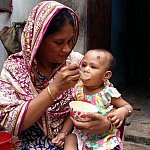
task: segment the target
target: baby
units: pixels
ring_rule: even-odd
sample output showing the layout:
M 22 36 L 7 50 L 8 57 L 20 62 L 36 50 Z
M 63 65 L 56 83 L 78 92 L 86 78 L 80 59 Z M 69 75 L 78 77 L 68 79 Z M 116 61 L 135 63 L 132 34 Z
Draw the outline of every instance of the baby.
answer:
M 113 86 L 109 81 L 112 75 L 112 71 L 115 65 L 115 59 L 112 54 L 108 51 L 104 49 L 96 49 L 92 50 L 89 50 L 85 55 L 82 60 L 80 64 L 80 70 L 81 78 L 72 90 L 73 95 L 74 99 L 90 103 L 97 106 L 99 114 L 106 116 L 111 123 L 111 129 L 108 131 L 101 134 L 92 135 L 88 135 L 88 134 L 74 127 L 74 129 L 72 133 L 68 135 L 72 130 L 73 124 L 69 116 L 67 119 L 60 133 L 54 138 L 52 142 L 59 146 L 64 146 L 64 150 L 77 150 L 77 149 L 81 150 L 85 149 L 90 150 L 113 150 L 118 149 L 123 150 L 123 145 L 120 136 L 118 128 L 123 124 L 125 118 L 131 115 L 133 110 L 132 106 L 122 98 L 120 93 Z M 112 109 L 116 107 L 118 109 Z

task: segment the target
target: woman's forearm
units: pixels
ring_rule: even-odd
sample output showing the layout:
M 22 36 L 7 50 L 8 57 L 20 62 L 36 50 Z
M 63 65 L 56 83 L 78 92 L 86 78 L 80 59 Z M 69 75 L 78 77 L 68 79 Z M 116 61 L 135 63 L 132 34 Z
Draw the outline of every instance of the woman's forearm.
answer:
M 37 97 L 32 100 L 31 101 L 29 104 L 27 111 L 25 115 L 25 117 L 23 121 L 22 131 L 23 130 L 24 130 L 28 128 L 33 124 L 38 121 L 40 117 L 44 114 L 45 110 L 53 104 L 54 100 L 52 97 L 52 96 L 49 95 L 48 90 L 46 87 Z

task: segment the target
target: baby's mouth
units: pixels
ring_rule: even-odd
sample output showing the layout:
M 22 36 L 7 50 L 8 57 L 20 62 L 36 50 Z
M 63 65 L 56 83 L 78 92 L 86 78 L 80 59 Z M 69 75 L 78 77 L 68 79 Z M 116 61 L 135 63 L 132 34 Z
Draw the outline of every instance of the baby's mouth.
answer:
M 86 75 L 79 69 L 80 78 L 83 80 L 89 80 L 91 78 L 90 74 L 87 75 L 86 73 Z

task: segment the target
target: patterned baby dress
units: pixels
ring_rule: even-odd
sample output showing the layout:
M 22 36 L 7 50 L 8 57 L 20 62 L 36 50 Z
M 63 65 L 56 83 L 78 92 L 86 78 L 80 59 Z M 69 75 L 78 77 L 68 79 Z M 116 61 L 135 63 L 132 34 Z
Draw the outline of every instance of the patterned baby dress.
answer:
M 122 142 L 119 136 L 119 129 L 118 131 L 115 127 L 112 131 L 104 132 L 105 133 L 90 136 L 82 131 L 75 128 L 73 132 L 77 135 L 78 141 L 78 149 L 81 150 L 85 149 L 88 150 L 110 150 L 117 146 L 119 148 L 117 149 L 123 150 L 123 147 Z M 79 81 L 73 89 L 73 96 L 76 100 L 80 100 L 86 102 L 88 102 L 92 104 L 97 106 L 99 110 L 99 113 L 103 115 L 106 115 L 113 107 L 111 104 L 111 98 L 113 97 L 118 98 L 122 95 L 117 91 L 117 89 L 113 87 L 113 85 L 108 81 L 109 82 L 105 83 L 105 86 L 103 90 L 95 94 L 89 95 L 84 94 L 83 91 L 83 85 L 82 81 Z

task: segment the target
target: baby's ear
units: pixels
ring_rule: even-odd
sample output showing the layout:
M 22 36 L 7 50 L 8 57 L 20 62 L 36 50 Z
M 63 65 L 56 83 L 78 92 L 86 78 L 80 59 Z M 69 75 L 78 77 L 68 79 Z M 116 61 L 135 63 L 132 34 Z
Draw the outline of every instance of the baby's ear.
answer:
M 105 80 L 109 80 L 110 79 L 112 75 L 112 71 L 106 71 L 104 76 Z

